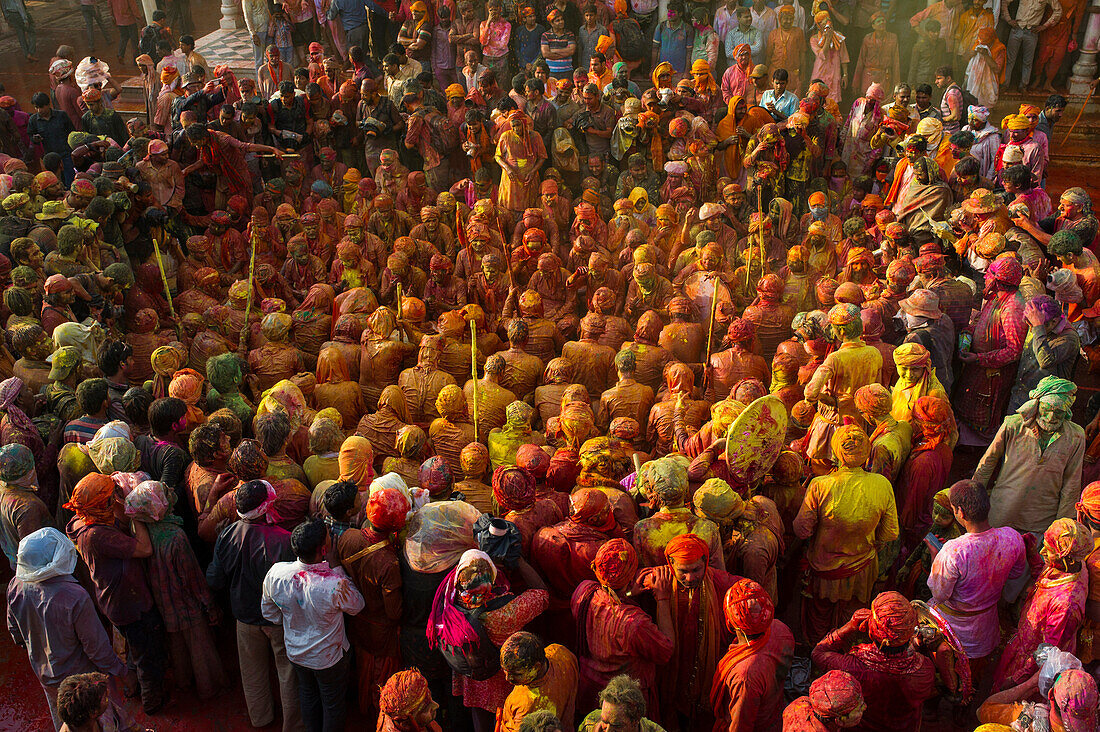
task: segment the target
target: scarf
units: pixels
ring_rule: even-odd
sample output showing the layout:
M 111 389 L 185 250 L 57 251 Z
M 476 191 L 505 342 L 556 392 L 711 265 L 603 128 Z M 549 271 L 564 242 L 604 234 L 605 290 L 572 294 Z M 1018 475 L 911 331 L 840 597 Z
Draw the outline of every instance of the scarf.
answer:
M 729 695 L 728 691 L 733 680 L 733 674 L 738 664 L 759 652 L 769 641 L 771 634 L 771 626 L 759 638 L 745 643 L 735 643 L 730 645 L 726 653 L 719 661 L 710 696 L 711 704 L 717 718 L 721 717 L 724 710 L 728 707 Z
M 0 382 L 0 413 L 4 413 L 12 425 L 22 432 L 38 434 L 35 425 L 16 403 L 23 387 L 24 383 L 19 377 L 12 377 Z
M 701 684 L 711 684 L 713 671 L 717 668 L 723 640 L 724 617 L 722 607 L 722 598 L 717 596 L 710 569 L 708 569 L 699 588 L 692 591 L 684 590 L 679 584 L 674 582 L 670 610 L 673 627 L 680 628 L 686 624 L 687 618 L 684 614 L 685 610 L 690 610 L 692 597 L 697 594 L 699 606 L 698 629 L 695 644 L 696 655 L 694 668 L 690 670 L 684 669 L 675 669 L 678 674 L 689 673 L 693 674 L 692 691 Z M 681 599 L 685 607 L 681 609 Z M 674 655 L 672 663 L 677 659 Z

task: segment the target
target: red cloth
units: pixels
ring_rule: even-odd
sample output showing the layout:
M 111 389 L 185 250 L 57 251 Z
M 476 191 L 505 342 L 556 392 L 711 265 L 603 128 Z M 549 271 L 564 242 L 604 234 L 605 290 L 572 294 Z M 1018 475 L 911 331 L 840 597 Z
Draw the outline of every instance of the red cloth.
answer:
M 664 551 L 666 559 L 669 563 L 692 564 L 701 559 L 709 562 L 710 552 L 710 547 L 705 541 L 694 534 L 689 533 L 678 536 L 667 543 Z
M 746 645 L 732 645 L 720 663 L 714 679 L 711 700 L 715 715 L 714 732 L 778 732 L 781 727 L 782 712 L 784 705 L 782 681 L 793 657 L 795 644 L 793 634 L 787 626 L 779 621 L 774 621 L 765 635 Z
M 953 460 L 952 449 L 947 443 L 943 442 L 929 450 L 923 444 L 911 453 L 895 486 L 895 497 L 898 509 L 899 526 L 902 533 L 903 551 L 912 549 L 922 540 L 932 525 L 932 509 L 933 497 L 944 488 Z

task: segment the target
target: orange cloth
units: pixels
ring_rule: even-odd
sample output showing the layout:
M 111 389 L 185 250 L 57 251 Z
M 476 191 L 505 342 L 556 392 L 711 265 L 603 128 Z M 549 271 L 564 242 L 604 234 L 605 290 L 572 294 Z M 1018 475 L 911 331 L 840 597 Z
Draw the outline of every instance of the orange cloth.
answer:
M 114 523 L 114 516 L 113 505 L 116 485 L 110 476 L 97 473 L 92 473 L 81 479 L 74 488 L 70 500 L 63 506 L 72 512 L 87 525 L 100 524 L 110 525 Z

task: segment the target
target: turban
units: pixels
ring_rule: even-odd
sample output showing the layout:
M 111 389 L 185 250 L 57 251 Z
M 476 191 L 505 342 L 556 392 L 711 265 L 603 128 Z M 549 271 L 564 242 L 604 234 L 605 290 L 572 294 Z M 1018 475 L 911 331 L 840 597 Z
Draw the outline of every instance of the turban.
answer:
M 421 465 L 418 472 L 418 481 L 421 488 L 426 489 L 433 498 L 445 497 L 449 493 L 454 483 L 453 475 L 442 457 L 438 456 L 433 456 L 424 461 Z
M 753 322 L 742 318 L 734 318 L 730 323 L 727 330 L 727 340 L 733 343 L 743 344 L 750 343 L 755 338 L 756 332 L 756 327 Z
M 261 332 L 268 341 L 281 342 L 286 340 L 292 324 L 292 319 L 289 315 L 279 312 L 273 312 L 265 316 L 261 324 Z
M 601 545 L 592 563 L 593 571 L 601 585 L 612 590 L 621 590 L 626 588 L 636 577 L 638 570 L 638 558 L 635 548 L 623 538 L 614 538 Z
M 1074 402 L 1077 388 L 1075 383 L 1055 376 L 1047 376 L 1042 379 L 1035 388 L 1029 392 L 1029 398 L 1033 400 L 1041 400 L 1051 404 L 1060 410 L 1067 411 L 1071 408 Z
M 259 479 L 266 472 L 268 461 L 256 440 L 246 439 L 239 443 L 231 455 L 227 465 L 231 473 L 241 480 Z
M 1037 106 L 1023 102 L 1019 107 L 1019 115 L 1024 116 L 1036 116 L 1041 113 L 1041 109 Z
M 697 514 L 718 522 L 727 522 L 735 520 L 743 514 L 745 505 L 743 500 L 726 481 L 719 478 L 712 478 L 705 481 L 694 493 L 693 501 Z
M 415 425 L 407 425 L 398 431 L 395 440 L 395 447 L 400 456 L 408 458 L 418 456 L 427 440 L 427 436 L 423 429 Z
M 664 556 L 669 565 L 676 563 L 684 565 L 694 563 L 702 559 L 705 563 L 709 563 L 710 555 L 710 548 L 707 542 L 692 533 L 687 533 L 678 536 L 667 543 L 664 550 Z
M 456 384 L 448 384 L 441 389 L 436 399 L 436 408 L 440 415 L 452 422 L 464 421 L 468 414 L 467 405 L 464 393 Z
M 516 452 L 516 466 L 534 475 L 537 480 L 545 477 L 550 465 L 550 456 L 541 447 L 531 444 L 520 445 Z
M 170 378 L 183 364 L 183 358 L 178 350 L 170 346 L 161 346 L 154 350 L 150 358 L 152 370 L 159 376 Z
M 1090 531 L 1083 525 L 1069 518 L 1061 518 L 1054 521 L 1044 534 L 1042 553 L 1049 565 L 1055 559 L 1062 560 L 1066 564 L 1082 560 L 1093 550 L 1093 542 Z
M 1076 724 L 1063 724 L 1066 729 L 1089 729 L 1094 723 L 1098 700 L 1097 682 L 1090 673 L 1078 668 L 1070 668 L 1058 674 L 1050 691 L 1050 696 L 1063 718 L 1071 717 Z M 1083 723 L 1088 719 L 1088 727 Z
M 1021 115 L 1009 115 L 1003 122 L 1004 127 L 1010 130 L 1023 130 L 1030 129 L 1031 125 L 1030 121 L 1025 117 Z
M 1096 523 L 1100 524 L 1100 480 L 1089 484 L 1083 489 L 1080 500 L 1076 505 L 1079 521 L 1086 518 Z
M 931 363 L 931 356 L 929 351 L 923 346 L 918 343 L 905 343 L 893 350 L 893 359 L 896 366 L 906 368 L 919 368 L 928 367 Z
M 405 527 L 405 518 L 411 506 L 406 494 L 395 488 L 383 487 L 371 491 L 371 497 L 366 500 L 366 520 L 380 532 L 396 532 Z
M 115 484 L 110 476 L 98 473 L 92 473 L 81 479 L 74 488 L 70 500 L 63 506 L 72 512 L 87 525 L 101 524 L 110 525 L 114 523 L 113 501 L 116 488 Z
M 861 687 L 857 679 L 847 672 L 832 669 L 814 681 L 809 688 L 808 698 L 815 715 L 825 719 L 833 719 L 847 716 L 859 706 L 862 700 Z
M 602 532 L 610 532 L 617 524 L 607 495 L 601 490 L 597 488 L 581 488 L 570 496 L 570 502 L 569 521 L 588 526 Z
M 682 461 L 672 456 L 646 462 L 638 469 L 636 487 L 650 501 L 651 507 L 676 505 L 684 500 L 688 484 L 688 477 L 686 467 Z
M 840 303 L 832 307 L 829 312 L 829 321 L 832 325 L 841 326 L 849 325 L 857 322 L 861 322 L 860 313 L 860 308 L 856 305 L 852 303 Z
M 73 284 L 63 275 L 59 274 L 55 274 L 48 277 L 44 285 L 44 294 L 49 295 L 56 294 L 73 290 Z
M 826 206 L 828 203 L 827 196 L 822 192 L 816 191 L 809 196 L 808 203 L 811 207 L 816 206 Z
M 839 465 L 849 468 L 854 468 L 865 464 L 870 453 L 871 447 L 868 435 L 857 425 L 851 424 L 842 426 L 834 431 L 830 443 L 834 457 Z
M 726 593 L 723 606 L 727 626 L 734 630 L 739 630 L 748 636 L 756 636 L 765 632 L 771 625 L 774 615 L 774 606 L 768 594 L 760 584 L 750 579 L 741 578 Z
M 544 376 L 544 380 L 546 384 L 559 383 L 569 383 L 573 376 L 574 372 L 574 364 L 568 359 L 558 357 L 550 360 L 545 369 Z
M 988 120 L 990 113 L 989 109 L 983 106 L 978 106 L 970 105 L 968 108 L 968 117 L 972 117 L 984 122 Z
M 494 470 L 492 478 L 492 487 L 494 498 L 502 511 L 521 511 L 531 506 L 535 500 L 536 481 L 534 476 L 526 470 L 513 466 L 502 466 Z
M 52 527 L 43 527 L 29 534 L 18 542 L 15 576 L 24 582 L 41 582 L 54 577 L 72 574 L 77 564 L 78 556 L 74 543 L 60 531 Z
M 352 435 L 345 439 L 340 448 L 338 458 L 339 474 L 340 480 L 349 480 L 361 487 L 369 485 L 374 476 L 373 466 L 374 456 L 373 446 L 366 438 L 356 435 Z
M 140 466 L 140 456 L 136 448 L 129 438 L 123 437 L 102 437 L 98 434 L 87 446 L 89 456 L 98 471 L 109 476 L 116 472 L 128 473 L 136 471 Z
M 917 613 L 908 600 L 898 592 L 888 591 L 878 595 L 871 604 L 871 615 L 868 622 L 868 634 L 874 642 L 896 647 L 907 643 L 914 634 L 917 623 Z
M 382 713 L 394 720 L 401 720 L 410 717 L 431 701 L 431 695 L 427 680 L 420 672 L 414 669 L 409 669 L 397 673 L 390 677 L 380 689 L 379 708 Z
M 892 404 L 890 391 L 880 384 L 874 383 L 859 388 L 855 394 L 855 405 L 862 412 L 868 412 L 874 416 L 881 416 L 890 412 Z
M 830 14 L 826 11 L 822 10 L 814 14 L 813 19 L 815 24 L 819 24 L 830 19 Z

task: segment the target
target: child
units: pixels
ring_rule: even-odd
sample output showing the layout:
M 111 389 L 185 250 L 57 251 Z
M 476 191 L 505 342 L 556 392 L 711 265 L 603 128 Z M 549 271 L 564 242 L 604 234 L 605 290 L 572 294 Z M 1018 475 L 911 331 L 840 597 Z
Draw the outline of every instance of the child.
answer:
M 267 34 L 279 51 L 281 60 L 285 63 L 292 63 L 294 54 L 293 35 L 293 27 L 287 15 L 285 7 L 280 4 L 275 7 L 271 14 Z

